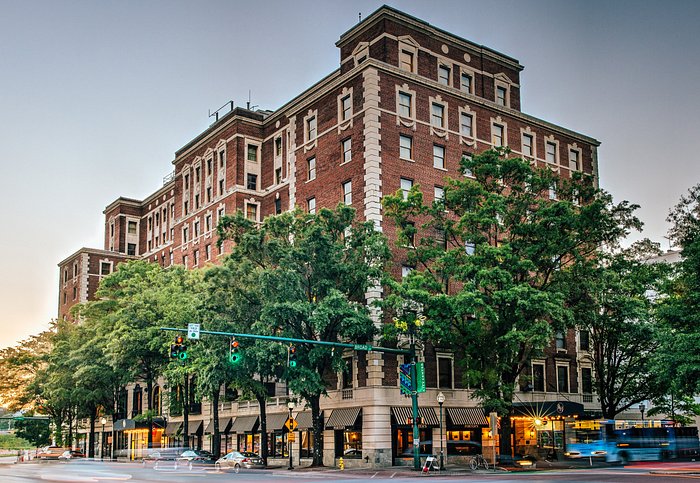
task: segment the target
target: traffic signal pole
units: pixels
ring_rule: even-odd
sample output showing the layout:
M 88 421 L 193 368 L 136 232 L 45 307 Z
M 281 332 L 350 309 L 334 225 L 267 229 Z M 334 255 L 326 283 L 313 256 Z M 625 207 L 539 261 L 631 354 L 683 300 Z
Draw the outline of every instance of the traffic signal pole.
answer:
M 216 336 L 223 336 L 231 338 L 246 338 L 278 342 L 317 345 L 352 349 L 357 351 L 378 352 L 397 354 L 408 356 L 411 362 L 411 377 L 413 386 L 411 391 L 412 407 L 413 431 L 413 448 L 414 470 L 421 470 L 420 463 L 418 417 L 418 401 L 417 384 L 416 357 L 414 337 L 411 338 L 410 350 L 388 348 L 373 346 L 369 344 L 356 344 L 322 341 L 252 334 L 200 330 L 199 333 Z M 187 333 L 187 328 L 183 328 L 161 327 L 160 330 L 167 331 L 183 332 Z

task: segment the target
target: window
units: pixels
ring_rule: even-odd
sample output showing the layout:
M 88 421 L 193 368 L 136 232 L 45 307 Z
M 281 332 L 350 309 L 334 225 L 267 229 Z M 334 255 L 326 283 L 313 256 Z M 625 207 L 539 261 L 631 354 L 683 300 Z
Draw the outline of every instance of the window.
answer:
M 200 205 L 200 196 L 199 194 L 195 194 L 195 209 L 199 209 Z
M 183 243 L 187 243 L 189 240 L 189 226 L 185 225 L 182 230 L 182 233 Z
M 466 242 L 465 240 L 465 253 L 470 256 L 474 255 L 475 251 L 475 243 L 467 240 Z
M 473 137 L 473 116 L 465 113 L 461 113 L 460 118 L 460 133 L 464 136 Z
M 307 200 L 307 209 L 308 213 L 313 214 L 317 213 L 316 212 L 316 201 L 315 197 L 313 197 Z
M 415 234 L 416 232 L 415 227 L 415 223 L 411 222 L 406 222 L 406 226 L 404 229 L 404 233 L 407 239 L 407 246 L 410 247 L 415 247 Z
M 412 159 L 412 139 L 410 136 L 400 135 L 400 158 L 410 160 Z
M 258 217 L 258 204 L 249 203 L 247 204 L 246 205 L 246 218 L 253 221 L 257 221 Z
M 399 60 L 399 65 L 402 69 L 410 72 L 414 72 L 414 55 L 412 52 L 402 49 L 400 53 Z
M 435 203 L 439 203 L 444 205 L 444 189 L 443 187 L 435 186 L 434 189 L 434 201 Z
M 280 184 L 282 180 L 282 168 L 280 167 L 276 168 L 275 169 L 275 184 Z
M 135 256 L 136 254 L 136 244 L 132 243 L 128 243 L 127 246 L 127 255 L 130 255 Z
M 206 166 L 207 176 L 210 176 L 212 173 L 212 158 L 210 158 L 206 160 Z
M 401 178 L 400 182 L 400 186 L 404 200 L 407 200 L 409 192 L 413 186 L 413 181 L 409 179 L 403 178 Z
M 565 333 L 560 331 L 555 333 L 555 345 L 556 349 L 566 349 L 566 346 Z
M 317 124 L 316 117 L 314 116 L 307 119 L 307 134 L 308 138 L 307 141 L 310 141 L 315 139 L 317 135 Z
M 592 377 L 592 369 L 589 367 L 585 367 L 581 369 L 581 392 L 585 394 L 592 394 L 593 390 Z
M 435 145 L 433 147 L 433 159 L 434 167 L 440 169 L 445 169 L 445 146 Z
M 308 180 L 314 180 L 316 177 L 316 161 L 315 157 L 314 157 L 307 159 L 308 176 Z
M 563 393 L 569 393 L 569 366 L 558 365 L 557 368 L 557 384 L 558 392 Z
M 205 252 L 206 260 L 211 260 L 211 244 L 207 244 L 205 247 Z
M 341 99 L 341 120 L 345 121 L 349 119 L 352 115 L 352 99 L 349 94 Z
M 226 151 L 223 150 L 219 151 L 219 166 L 220 168 L 224 168 L 225 164 L 225 152 Z
M 507 90 L 505 87 L 501 86 L 497 86 L 496 89 L 496 102 L 498 105 L 505 106 L 507 105 Z
M 206 232 L 207 232 L 211 231 L 212 227 L 212 216 L 211 214 L 207 214 L 205 217 L 205 226 Z
M 212 189 L 209 185 L 206 189 L 206 202 L 209 203 L 211 202 L 212 198 Z
M 341 162 L 345 163 L 350 161 L 352 157 L 351 138 L 348 138 L 342 141 L 341 140 L 341 145 L 343 156 L 343 161 Z
M 185 215 L 189 214 L 189 201 L 185 199 L 183 208 Z
M 353 362 L 352 357 L 343 357 L 344 366 L 344 370 L 342 373 L 342 389 L 349 389 L 353 387 Z
M 545 368 L 544 364 L 537 364 L 533 363 L 532 367 L 533 377 L 532 383 L 534 391 L 543 392 L 545 391 Z
M 465 92 L 470 93 L 472 92 L 471 85 L 472 87 L 472 77 L 471 75 L 466 73 L 462 73 L 460 79 L 461 83 L 460 85 L 460 89 Z
M 556 144 L 553 142 L 546 142 L 545 145 L 545 160 L 549 163 L 556 163 Z
M 188 264 L 188 259 L 187 255 L 183 255 L 182 258 L 182 263 L 185 268 L 187 268 Z
M 247 160 L 250 161 L 257 162 L 258 158 L 258 146 L 254 145 L 248 145 L 247 150 Z
M 441 84 L 449 86 L 450 84 L 450 71 L 451 71 L 450 67 L 441 64 L 438 68 L 438 82 Z
M 404 278 L 408 276 L 413 270 L 413 267 L 405 265 L 403 265 L 402 268 L 402 278 Z
M 193 264 L 194 266 L 198 266 L 199 264 L 199 250 L 197 249 L 195 249 L 193 253 Z
M 280 214 L 282 211 L 281 199 L 280 198 L 276 198 L 274 203 L 275 207 L 275 214 Z
M 467 167 L 463 168 L 463 175 L 467 177 L 474 177 L 473 173 L 471 169 Z M 473 156 L 469 153 L 463 153 L 462 158 L 463 156 L 463 160 L 471 161 Z
M 225 178 L 224 180 L 223 178 L 219 180 L 218 187 L 218 191 L 220 196 L 224 194 L 225 188 Z
M 137 222 L 133 221 L 128 221 L 127 226 L 127 233 L 131 235 L 133 235 L 137 234 Z
M 282 139 L 281 137 L 277 137 L 276 139 L 275 137 L 275 154 L 276 156 L 280 156 L 282 153 Z
M 111 272 L 112 264 L 109 262 L 101 262 L 100 265 L 100 275 L 109 275 Z
M 189 174 L 185 174 L 184 177 L 184 183 L 185 187 L 184 188 L 186 191 L 189 190 L 189 184 L 190 186 L 189 179 Z
M 225 215 L 225 209 L 224 207 L 220 207 L 217 212 L 217 221 L 220 221 Z
M 200 183 L 200 176 L 201 170 L 199 166 L 198 165 L 195 169 L 195 182 L 196 184 Z
M 411 110 L 412 97 L 411 95 L 403 92 L 399 92 L 399 113 L 398 111 L 399 116 L 405 117 L 409 118 L 412 117 L 412 108 Z
M 557 189 L 556 182 L 552 182 L 550 186 L 548 191 L 548 195 L 550 200 L 556 200 L 557 196 Z
M 504 146 L 504 126 L 499 124 L 492 124 L 492 143 L 494 147 L 500 147 Z
M 583 351 L 589 351 L 590 349 L 590 333 L 586 330 L 582 330 L 580 331 L 579 332 L 579 342 L 580 350 Z
M 352 183 L 351 181 L 347 181 L 343 183 L 342 182 L 343 202 L 346 205 L 351 205 L 352 203 Z
M 522 154 L 525 156 L 534 156 L 533 145 L 533 137 L 531 134 L 527 134 L 523 133 L 521 138 L 522 150 Z
M 453 361 L 451 357 L 437 357 L 438 371 L 438 376 L 437 387 L 440 389 L 453 389 Z
M 433 102 L 431 112 L 431 122 L 432 126 L 442 128 L 444 127 L 444 110 L 445 110 L 444 106 Z
M 580 169 L 579 166 L 579 152 L 576 150 L 570 150 L 569 153 L 569 166 L 570 170 L 577 171 Z
M 257 188 L 257 175 L 255 174 L 248 173 L 247 176 L 247 189 L 252 190 L 256 190 Z

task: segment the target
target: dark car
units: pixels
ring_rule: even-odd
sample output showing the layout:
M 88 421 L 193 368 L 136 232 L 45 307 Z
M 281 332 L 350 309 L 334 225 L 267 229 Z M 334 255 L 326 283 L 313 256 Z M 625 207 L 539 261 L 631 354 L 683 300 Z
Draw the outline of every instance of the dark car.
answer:
M 215 465 L 217 470 L 232 469 L 237 473 L 242 467 L 247 469 L 258 468 L 265 468 L 265 465 L 262 459 L 257 454 L 250 452 L 244 452 L 232 451 L 216 461 Z
M 175 459 L 175 466 L 187 465 L 191 470 L 194 466 L 207 465 L 213 465 L 218 459 L 210 452 L 202 450 L 186 450 Z

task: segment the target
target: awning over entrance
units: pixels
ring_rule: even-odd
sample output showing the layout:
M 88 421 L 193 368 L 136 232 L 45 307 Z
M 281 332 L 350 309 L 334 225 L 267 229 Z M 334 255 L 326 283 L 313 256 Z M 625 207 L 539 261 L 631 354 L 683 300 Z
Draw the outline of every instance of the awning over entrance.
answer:
M 258 416 L 240 416 L 236 417 L 231 428 L 231 432 L 239 433 L 252 432 L 255 427 L 258 423 Z
M 545 401 L 543 402 L 518 402 L 513 404 L 513 413 L 517 416 L 523 416 L 535 418 L 552 417 L 569 417 L 579 415 L 586 413 L 582 404 L 570 401 Z
M 488 425 L 488 422 L 485 416 L 482 408 L 471 407 L 473 408 L 444 408 L 453 426 L 474 427 L 480 427 Z
M 343 429 L 354 426 L 361 411 L 361 407 L 357 407 L 353 408 L 347 408 L 333 409 L 326 423 L 326 429 Z
M 271 414 L 266 414 L 266 428 L 267 432 L 276 431 L 282 430 L 289 416 L 288 413 L 275 413 Z
M 396 425 L 410 425 L 409 421 L 412 417 L 412 407 L 408 406 L 392 407 L 391 412 Z M 439 426 L 439 419 L 434 408 L 422 407 L 418 407 L 418 414 L 422 419 L 421 425 L 434 426 Z
M 312 411 L 304 411 L 298 413 L 295 417 L 298 424 L 298 428 L 296 429 L 303 430 L 307 430 L 313 427 L 312 415 Z M 323 411 L 321 411 L 320 414 L 321 425 L 323 426 Z
M 219 433 L 227 433 L 230 428 L 232 418 L 219 418 Z M 214 434 L 214 421 L 212 418 L 209 422 L 205 429 L 206 434 Z
M 165 437 L 166 436 L 173 436 L 177 434 L 182 426 L 182 422 L 168 422 L 164 432 Z
M 203 421 L 201 420 L 197 420 L 199 421 L 189 421 L 188 425 L 188 429 L 189 435 L 192 435 L 201 434 L 202 429 L 203 425 Z

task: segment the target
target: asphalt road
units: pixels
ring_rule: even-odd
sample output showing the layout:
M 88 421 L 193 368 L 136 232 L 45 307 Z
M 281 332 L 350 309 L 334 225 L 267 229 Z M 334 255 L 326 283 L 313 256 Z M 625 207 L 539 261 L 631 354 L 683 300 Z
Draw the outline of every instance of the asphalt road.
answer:
M 585 482 L 606 483 L 661 482 L 681 483 L 685 480 L 694 479 L 700 480 L 700 463 L 693 462 L 681 463 L 652 463 L 631 465 L 626 467 L 592 468 L 587 469 L 525 472 L 469 473 L 425 477 L 407 470 L 384 469 L 376 472 L 370 470 L 341 472 L 337 470 L 311 471 L 288 471 L 284 469 L 262 470 L 242 470 L 237 474 L 230 472 L 217 472 L 211 468 L 188 469 L 158 468 L 145 468 L 138 464 L 77 461 L 68 463 L 60 462 L 27 463 L 14 465 L 0 465 L 0 483 L 63 482 L 90 483 L 97 482 L 117 482 L 124 481 L 141 483 L 158 482 L 182 483 L 187 482 L 221 482 L 252 483 L 270 480 L 286 481 L 292 483 L 327 481 L 370 482 L 384 481 L 391 482 L 416 482 L 417 478 L 429 478 L 446 482 L 453 481 L 480 483 L 491 482 Z

